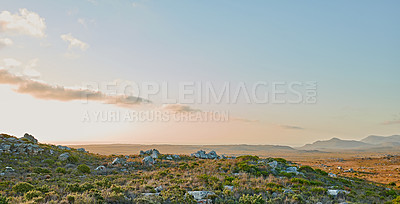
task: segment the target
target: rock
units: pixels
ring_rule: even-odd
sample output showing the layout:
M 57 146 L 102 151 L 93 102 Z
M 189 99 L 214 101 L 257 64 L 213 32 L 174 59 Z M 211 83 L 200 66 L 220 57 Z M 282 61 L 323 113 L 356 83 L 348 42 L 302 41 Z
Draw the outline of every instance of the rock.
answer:
M 334 196 L 336 196 L 340 194 L 347 194 L 351 192 L 344 190 L 328 190 L 328 194 Z
M 106 169 L 106 167 L 102 165 L 95 168 L 97 169 L 94 170 L 99 171 L 105 171 Z
M 77 151 L 82 152 L 86 152 L 84 153 L 88 152 L 83 148 L 78 148 Z
M 234 187 L 235 186 L 225 185 L 224 188 L 225 189 L 232 191 L 233 191 Z
M 337 169 L 341 170 L 344 169 L 340 166 L 338 166 Z
M 151 155 L 152 158 L 154 159 L 158 159 L 159 154 L 160 154 L 158 150 L 154 149 L 153 148 Z
M 268 163 L 269 166 L 274 169 L 277 167 L 278 163 L 278 162 L 274 160 L 274 161 Z
M 158 196 L 161 194 L 159 193 L 142 193 L 142 195 L 147 197 L 152 196 Z
M 189 191 L 187 192 L 188 194 L 193 196 L 195 200 L 199 201 L 200 200 L 206 199 L 209 197 L 207 196 L 214 195 L 216 194 L 214 192 L 206 191 Z
M 112 163 L 112 165 L 123 164 L 125 164 L 126 160 L 122 158 L 115 158 Z
M 337 176 L 336 174 L 332 173 L 328 173 L 328 176 L 334 178 L 338 177 Z
M 164 189 L 163 188 L 161 185 L 157 187 L 154 189 L 156 192 L 160 192 Z
M 175 159 L 180 159 L 182 158 L 178 155 L 173 155 L 171 156 Z
M 25 139 L 29 141 L 34 143 L 35 144 L 39 143 L 38 142 L 38 140 L 31 135 L 27 133 L 25 133 L 23 137 L 23 139 Z
M 214 151 L 210 151 L 208 155 L 209 160 L 210 159 L 214 159 L 218 158 L 218 156 L 216 152 Z
M 282 193 L 287 194 L 293 194 L 294 193 L 293 190 L 289 189 L 284 189 L 284 192 Z
M 11 167 L 5 167 L 5 172 L 14 172 L 15 170 Z
M 59 155 L 58 158 L 60 161 L 66 161 L 70 156 L 70 154 L 68 153 L 63 153 Z
M 167 160 L 171 160 L 174 159 L 170 156 L 167 156 L 166 158 Z
M 144 151 L 140 150 L 140 154 L 141 156 L 145 155 Z
M 76 168 L 76 165 L 72 164 L 67 164 L 66 163 L 65 168 L 69 169 L 73 169 Z
M 211 151 L 207 154 L 204 150 L 200 150 L 197 152 L 190 155 L 197 158 L 206 159 L 218 159 L 219 157 L 216 153 L 215 151 Z
M 286 173 L 292 173 L 299 174 L 298 170 L 297 172 L 297 167 L 289 167 L 286 169 Z
M 70 150 L 72 149 L 66 146 L 58 145 L 57 144 L 57 148 L 61 149 L 62 150 Z
M 151 165 L 155 164 L 155 160 L 150 156 L 145 156 L 147 157 L 143 158 L 143 160 L 142 160 L 144 165 L 147 166 L 153 166 Z

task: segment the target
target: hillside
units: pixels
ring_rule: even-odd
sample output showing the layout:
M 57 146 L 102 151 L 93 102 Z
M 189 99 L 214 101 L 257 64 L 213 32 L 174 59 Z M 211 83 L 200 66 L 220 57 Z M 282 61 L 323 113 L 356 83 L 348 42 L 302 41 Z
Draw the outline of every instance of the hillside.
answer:
M 332 139 L 324 141 L 317 141 L 311 144 L 307 144 L 299 149 L 306 150 L 337 150 L 350 149 L 354 149 L 365 148 L 373 146 L 373 145 L 358 141 L 354 140 L 343 140 L 336 138 L 332 138 Z
M 395 199 L 400 192 L 396 188 L 392 189 L 385 185 L 369 182 L 355 178 L 330 175 L 322 170 L 300 165 L 281 158 L 266 158 L 262 159 L 256 156 L 247 156 L 231 157 L 218 154 L 214 151 L 196 151 L 189 155 L 175 155 L 163 154 L 155 149 L 140 151 L 136 154 L 115 156 L 111 155 L 107 156 L 90 153 L 85 150 L 47 144 L 40 144 L 33 136 L 26 134 L 22 139 L 1 133 L 0 138 L 1 168 L 0 185 L 0 203 L 244 203 L 339 203 L 343 202 L 354 203 L 383 203 Z
M 376 144 L 391 143 L 395 143 L 400 144 L 400 135 L 384 136 L 379 136 L 371 135 L 361 140 L 361 142 L 372 144 Z

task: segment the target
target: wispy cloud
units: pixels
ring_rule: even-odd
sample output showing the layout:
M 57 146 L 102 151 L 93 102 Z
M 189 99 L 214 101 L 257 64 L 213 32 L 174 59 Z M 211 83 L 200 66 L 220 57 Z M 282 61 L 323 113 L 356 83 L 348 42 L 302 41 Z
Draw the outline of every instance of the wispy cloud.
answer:
M 8 11 L 2 11 L 0 14 L 0 32 L 5 32 L 15 34 L 19 34 L 28 35 L 36 37 L 42 38 L 46 36 L 45 31 L 46 28 L 45 19 L 41 17 L 36 13 L 23 8 L 24 9 L 19 9 L 19 12 L 14 14 Z
M 8 68 L 13 68 L 21 66 L 22 63 L 19 61 L 13 58 L 5 58 L 1 61 L 3 61 L 2 65 L 3 64 L 5 68 L 10 69 Z
M 400 124 L 400 120 L 394 120 L 390 121 L 386 121 L 380 124 L 385 125 L 391 125 Z
M 13 41 L 11 39 L 7 38 L 0 38 L 0 48 L 1 48 L 12 45 L 13 43 Z
M 71 49 L 75 47 L 79 48 L 83 51 L 84 51 L 89 48 L 89 45 L 86 43 L 74 37 L 73 37 L 71 33 L 67 33 L 69 34 L 64 34 L 60 36 L 62 40 L 63 40 L 69 43 L 68 48 Z
M 298 126 L 286 125 L 281 125 L 281 127 L 285 129 L 300 130 L 304 130 L 304 128 Z
M 0 69 L 0 84 L 7 84 L 15 86 L 14 91 L 18 93 L 27 94 L 39 99 L 51 100 L 66 101 L 72 101 L 76 100 L 87 101 L 85 100 L 94 101 L 98 101 L 110 104 L 113 104 L 124 107 L 141 104 L 142 103 L 150 103 L 150 101 L 138 97 L 128 96 L 113 96 L 107 95 L 102 92 L 85 89 L 78 89 L 66 88 L 62 86 L 55 85 L 51 85 L 45 82 L 41 81 L 33 80 L 29 78 L 23 76 L 19 76 L 9 72 L 7 69 Z
M 162 110 L 169 111 L 174 113 L 189 112 L 195 112 L 202 111 L 198 109 L 194 109 L 187 105 L 181 104 L 164 104 L 161 108 Z
M 237 117 L 230 117 L 229 120 L 232 121 L 240 122 L 249 123 L 256 123 L 260 122 L 259 120 L 255 120 L 243 118 Z

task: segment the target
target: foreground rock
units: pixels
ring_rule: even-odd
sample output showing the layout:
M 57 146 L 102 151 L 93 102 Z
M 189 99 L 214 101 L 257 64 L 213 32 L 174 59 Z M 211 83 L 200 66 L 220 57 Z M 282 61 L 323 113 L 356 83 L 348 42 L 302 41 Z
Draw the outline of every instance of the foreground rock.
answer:
M 153 157 L 149 156 L 146 156 L 142 161 L 145 166 L 151 166 L 155 164 L 155 159 L 154 161 Z
M 35 144 L 39 143 L 38 142 L 38 140 L 33 136 L 27 133 L 26 132 L 24 136 L 25 137 L 21 138 L 29 141 Z
M 188 191 L 187 193 L 190 195 L 192 195 L 196 201 L 203 203 L 211 203 L 211 199 L 210 198 L 209 200 L 210 196 L 214 196 L 215 194 L 214 192 L 208 191 Z
M 61 161 L 66 161 L 70 156 L 70 154 L 68 153 L 63 153 L 59 155 L 58 159 Z

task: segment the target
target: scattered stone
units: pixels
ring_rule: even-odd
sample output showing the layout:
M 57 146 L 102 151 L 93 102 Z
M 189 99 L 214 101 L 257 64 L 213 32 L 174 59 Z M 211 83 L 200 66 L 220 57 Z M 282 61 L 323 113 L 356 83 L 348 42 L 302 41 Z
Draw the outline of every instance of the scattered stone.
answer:
M 297 167 L 289 167 L 286 169 L 286 173 L 292 173 L 299 174 L 298 170 L 297 172 Z
M 336 174 L 332 173 L 328 173 L 328 176 L 334 178 L 338 177 L 337 176 Z
M 195 200 L 199 201 L 200 200 L 206 199 L 209 197 L 207 196 L 214 195 L 215 195 L 215 193 L 210 191 L 189 191 L 187 192 L 188 194 L 193 196 Z
M 58 145 L 57 144 L 57 148 L 61 149 L 62 150 L 70 150 L 72 149 L 66 146 Z
M 5 172 L 14 172 L 15 170 L 11 167 L 5 167 Z
M 87 151 L 83 148 L 78 148 L 77 151 L 87 153 Z
M 69 169 L 73 169 L 76 168 L 76 165 L 72 164 L 67 164 L 66 163 L 65 168 Z
M 282 193 L 287 194 L 293 194 L 294 193 L 293 190 L 289 189 L 284 189 L 284 192 Z
M 68 153 L 63 153 L 59 155 L 58 159 L 61 161 L 66 161 L 70 156 L 70 154 Z
M 173 155 L 171 156 L 175 159 L 180 159 L 182 158 L 178 155 Z
M 25 133 L 23 139 L 25 139 L 29 141 L 34 143 L 35 144 L 39 143 L 38 142 L 38 140 L 34 137 L 31 135 L 27 133 Z
M 164 189 L 163 188 L 161 185 L 157 187 L 154 189 L 156 192 L 160 192 Z
M 141 194 L 147 197 L 152 196 L 158 196 L 161 194 L 159 193 L 143 193 Z
M 337 167 L 338 170 L 342 170 L 343 168 L 340 166 Z
M 224 188 L 225 189 L 232 191 L 233 191 L 234 187 L 235 186 L 225 185 Z
M 167 156 L 166 158 L 167 160 L 171 160 L 174 159 L 170 156 Z
M 268 163 L 269 166 L 274 169 L 277 167 L 278 163 L 278 162 L 274 160 L 274 161 Z
M 120 157 L 116 158 L 115 158 L 112 163 L 112 165 L 123 164 L 125 164 L 126 160 L 122 158 L 118 158 Z
M 94 170 L 99 171 L 105 171 L 106 169 L 106 167 L 102 165 L 95 168 L 97 169 Z
M 153 166 L 151 165 L 155 164 L 155 160 L 150 156 L 145 156 L 147 157 L 143 158 L 143 160 L 142 160 L 144 165 L 147 166 Z
M 351 192 L 344 190 L 328 190 L 328 194 L 334 196 L 336 196 L 340 194 L 348 194 Z

